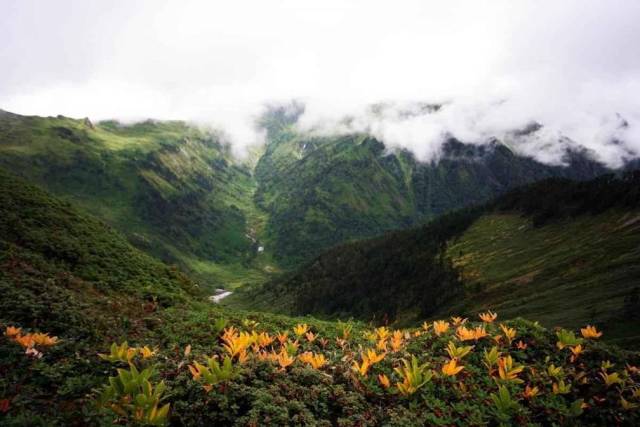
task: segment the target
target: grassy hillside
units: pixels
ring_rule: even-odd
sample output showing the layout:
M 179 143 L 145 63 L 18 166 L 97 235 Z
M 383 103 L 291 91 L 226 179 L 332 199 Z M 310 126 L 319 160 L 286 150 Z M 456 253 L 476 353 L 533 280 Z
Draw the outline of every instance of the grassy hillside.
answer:
M 598 331 L 585 330 L 586 339 L 572 331 L 552 332 L 525 320 L 500 323 L 485 315 L 485 323 L 459 320 L 426 323 L 419 328 L 399 330 L 373 329 L 359 322 L 340 323 L 230 310 L 201 301 L 199 290 L 182 273 L 155 260 L 130 245 L 122 235 L 87 213 L 5 172 L 0 172 L 0 330 L 0 424 L 4 426 L 212 425 L 227 426 L 270 425 L 449 425 L 460 422 L 468 425 L 525 424 L 635 425 L 638 421 L 640 356 L 598 343 Z
M 613 332 L 607 338 L 631 346 L 638 346 L 638 300 L 640 253 L 640 173 L 627 173 L 621 180 L 611 176 L 581 183 L 560 179 L 552 179 L 513 191 L 483 207 L 446 215 L 420 228 L 385 235 L 377 238 L 336 247 L 326 252 L 295 273 L 265 286 L 261 289 L 234 296 L 227 303 L 243 306 L 254 304 L 262 309 L 340 317 L 355 316 L 365 320 L 410 322 L 425 317 L 473 313 L 490 308 L 498 309 L 507 317 L 525 316 L 538 319 L 545 325 L 575 327 L 589 322 L 605 325 Z
M 261 214 L 252 201 L 256 186 L 249 167 L 233 161 L 228 149 L 214 132 L 193 127 L 181 122 L 162 122 L 148 121 L 131 125 L 109 122 L 93 124 L 87 120 L 76 120 L 63 117 L 26 117 L 0 111 L 0 165 L 46 188 L 60 197 L 78 204 L 124 233 L 133 244 L 151 254 L 168 262 L 179 264 L 201 280 L 205 286 L 232 286 L 245 280 L 263 281 L 267 262 L 256 258 L 257 244 L 252 231 Z
M 257 191 L 256 202 L 270 214 L 266 228 L 269 246 L 279 261 L 290 266 L 298 266 L 334 245 L 420 224 L 429 219 L 452 210 L 486 201 L 512 188 L 549 177 L 566 177 L 576 179 L 589 179 L 607 171 L 603 166 L 592 160 L 586 152 L 566 153 L 566 167 L 548 166 L 515 154 L 506 146 L 496 141 L 481 146 L 464 144 L 451 138 L 445 145 L 438 162 L 418 163 L 411 153 L 404 151 L 388 152 L 383 143 L 365 135 L 329 136 L 320 137 L 298 131 L 295 125 L 303 107 L 295 106 L 274 108 L 263 117 L 262 125 L 267 131 L 267 146 L 256 166 Z

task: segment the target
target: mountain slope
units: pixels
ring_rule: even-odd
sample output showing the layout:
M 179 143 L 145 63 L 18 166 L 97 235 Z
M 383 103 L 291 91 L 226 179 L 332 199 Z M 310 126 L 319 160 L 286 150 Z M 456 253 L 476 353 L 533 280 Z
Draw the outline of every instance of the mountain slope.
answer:
M 0 320 L 11 320 L 26 326 L 39 326 L 58 334 L 115 334 L 122 329 L 121 317 L 139 318 L 140 301 L 146 302 L 154 306 L 168 306 L 182 302 L 201 293 L 191 280 L 175 269 L 168 267 L 131 246 L 123 236 L 91 216 L 0 169 L 0 296 Z
M 0 170 L 0 329 L 0 424 L 6 426 L 160 425 L 189 426 L 214 425 L 410 425 L 463 423 L 492 425 L 501 422 L 597 425 L 637 425 L 638 411 L 624 410 L 640 401 L 634 393 L 640 383 L 637 371 L 640 355 L 581 338 L 566 330 L 562 336 L 526 320 L 486 324 L 470 321 L 465 325 L 488 334 L 466 347 L 455 327 L 436 333 L 431 325 L 404 330 L 374 329 L 358 322 L 341 323 L 235 311 L 202 301 L 191 280 L 131 246 L 122 235 L 80 209 Z M 507 382 L 486 366 L 488 352 L 494 352 L 498 365 L 508 366 L 511 377 Z M 568 347 L 558 352 L 557 343 L 568 339 L 583 350 L 576 364 Z M 464 365 L 453 367 L 446 355 L 455 350 Z M 494 338 L 507 330 L 516 335 L 518 341 Z M 25 338 L 39 336 L 37 345 L 25 348 Z M 59 336 L 48 344 L 41 344 L 43 333 Z M 534 384 L 539 394 L 535 397 L 526 395 Z M 222 370 L 207 369 L 226 359 Z
M 374 239 L 336 247 L 324 253 L 296 273 L 264 286 L 258 295 L 236 295 L 235 302 L 266 300 L 263 307 L 301 314 L 308 313 L 341 317 L 354 316 L 365 319 L 412 321 L 427 316 L 441 316 L 449 314 L 467 314 L 496 307 L 509 318 L 525 314 L 549 326 L 562 325 L 572 327 L 590 322 L 605 324 L 614 330 L 609 338 L 626 338 L 632 345 L 637 345 L 637 329 L 640 319 L 628 314 L 638 309 L 637 289 L 640 285 L 640 230 L 638 218 L 640 214 L 640 173 L 627 173 L 621 180 L 608 176 L 582 183 L 559 179 L 547 180 L 512 192 L 486 206 L 443 216 L 421 228 L 388 234 Z
M 255 175 L 258 182 L 256 202 L 270 214 L 266 228 L 268 241 L 278 259 L 287 265 L 296 266 L 336 244 L 377 235 L 387 231 L 415 226 L 434 216 L 456 209 L 485 201 L 514 187 L 549 177 L 565 177 L 575 179 L 589 179 L 606 172 L 606 168 L 591 159 L 587 152 L 567 152 L 565 156 L 566 166 L 550 166 L 515 154 L 506 146 L 496 141 L 481 145 L 468 145 L 451 138 L 445 145 L 438 161 L 425 163 L 417 161 L 408 151 L 387 151 L 383 143 L 365 135 L 317 136 L 296 130 L 296 122 L 304 107 L 295 106 L 275 108 L 265 114 L 261 122 L 267 133 L 266 151 L 257 164 Z
M 208 284 L 221 284 L 242 279 L 252 270 L 257 276 L 253 280 L 263 280 L 262 266 L 254 264 L 257 245 L 248 235 L 255 210 L 252 201 L 255 182 L 248 167 L 233 161 L 228 147 L 223 144 L 215 133 L 190 126 L 182 122 L 161 122 L 149 121 L 127 126 L 114 122 L 93 124 L 87 120 L 75 120 L 59 116 L 55 118 L 28 117 L 0 111 L 0 165 L 46 188 L 57 195 L 80 205 L 126 234 L 130 241 L 140 248 L 168 262 L 177 263 Z

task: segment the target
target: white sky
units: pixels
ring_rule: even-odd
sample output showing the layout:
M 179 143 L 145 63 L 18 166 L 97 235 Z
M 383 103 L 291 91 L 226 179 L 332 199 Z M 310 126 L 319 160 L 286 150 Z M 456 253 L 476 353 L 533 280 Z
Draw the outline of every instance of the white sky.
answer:
M 336 121 L 347 113 L 358 118 L 346 131 L 368 130 L 391 146 L 409 147 L 425 160 L 436 156 L 444 134 L 449 133 L 469 142 L 480 142 L 492 135 L 507 138 L 508 131 L 536 120 L 546 125 L 542 138 L 519 143 L 518 150 L 552 163 L 559 161 L 558 135 L 564 135 L 589 148 L 610 165 L 619 166 L 624 158 L 640 154 L 640 0 L 490 1 L 332 1 L 268 1 L 56 1 L 0 0 L 0 108 L 18 113 L 132 120 L 147 118 L 191 120 L 224 128 L 239 150 L 258 139 L 251 125 L 264 103 L 299 98 L 309 105 L 302 125 L 327 132 L 336 130 Z M 412 101 L 447 102 L 447 106 L 437 114 L 407 118 L 398 115 L 399 108 L 410 108 Z M 381 117 L 368 115 L 364 106 L 378 101 L 395 102 Z M 630 124 L 621 130 L 619 114 Z M 613 137 L 624 142 L 612 145 Z

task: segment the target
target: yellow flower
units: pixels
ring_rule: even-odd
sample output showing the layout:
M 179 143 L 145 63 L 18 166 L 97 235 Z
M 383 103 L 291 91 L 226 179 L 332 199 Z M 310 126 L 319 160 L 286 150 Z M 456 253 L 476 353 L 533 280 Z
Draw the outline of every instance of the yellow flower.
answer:
M 383 326 L 378 328 L 375 331 L 376 334 L 378 339 L 386 339 L 390 334 L 390 333 L 389 329 Z
M 454 326 L 458 326 L 464 324 L 467 320 L 468 319 L 460 317 L 454 316 L 451 318 Z
M 352 366 L 352 370 L 356 372 L 360 375 L 364 377 L 366 377 L 368 371 L 370 367 L 370 364 L 363 358 L 362 362 L 360 364 L 356 361 L 354 361 Z
M 286 350 L 282 350 L 277 354 L 276 359 L 282 370 L 284 370 L 289 366 L 294 363 L 295 359 L 294 357 L 289 356 L 289 355 Z
M 437 336 L 439 336 L 444 333 L 449 329 L 449 322 L 445 321 L 435 321 L 433 325 L 434 331 Z
M 525 366 L 514 364 L 512 357 L 509 354 L 508 356 L 499 358 L 497 364 L 498 362 L 498 371 L 500 379 L 504 381 L 508 381 L 516 383 L 520 383 L 524 382 L 517 377 L 523 370 Z
M 380 383 L 385 389 L 390 387 L 390 380 L 384 373 L 378 375 L 378 379 Z
M 494 322 L 497 318 L 497 313 L 494 313 L 489 310 L 485 313 L 480 313 L 479 316 L 482 321 L 486 323 L 490 323 Z
M 591 339 L 596 339 L 601 337 L 602 336 L 602 332 L 598 332 L 596 328 L 593 326 L 588 325 L 584 328 L 581 328 L 581 332 L 584 338 Z
M 368 349 L 366 353 L 367 354 L 363 353 L 361 355 L 363 360 L 367 360 L 371 365 L 375 364 L 383 360 L 386 354 L 384 353 L 378 354 L 372 349 Z
M 315 354 L 311 352 L 305 352 L 298 356 L 299 360 L 307 364 L 311 365 L 314 369 L 318 369 L 326 364 L 326 358 L 321 354 Z
M 141 353 L 143 358 L 146 359 L 152 357 L 156 354 L 157 350 L 156 351 L 152 350 L 147 346 L 145 346 L 139 349 L 139 350 Z
M 451 359 L 450 361 L 442 366 L 442 373 L 447 376 L 454 376 L 462 370 L 464 369 L 464 366 L 457 366 L 457 359 Z
M 459 326 L 456 330 L 456 334 L 458 338 L 462 341 L 473 340 L 475 339 L 475 334 L 474 330 L 466 328 L 465 326 Z
M 511 328 L 503 324 L 500 324 L 500 328 L 501 328 L 503 332 L 505 337 L 510 345 L 513 340 L 516 336 L 517 332 L 515 328 Z
M 428 322 L 425 321 L 421 326 L 422 328 L 425 332 L 428 331 L 431 326 Z
M 570 351 L 572 352 L 572 356 L 570 358 L 571 362 L 575 362 L 580 355 L 583 351 L 583 349 L 582 345 L 577 345 L 573 347 L 569 347 Z
M 270 345 L 275 339 L 275 337 L 273 337 L 267 333 L 265 332 L 258 334 L 256 341 L 259 346 L 260 347 L 266 347 Z
M 391 339 L 391 347 L 393 352 L 397 352 L 398 351 L 402 348 L 403 344 L 403 335 L 401 331 L 397 330 L 396 331 L 395 330 Z
M 309 326 L 306 324 L 298 324 L 298 325 L 294 327 L 294 333 L 299 337 L 303 335 L 309 330 Z

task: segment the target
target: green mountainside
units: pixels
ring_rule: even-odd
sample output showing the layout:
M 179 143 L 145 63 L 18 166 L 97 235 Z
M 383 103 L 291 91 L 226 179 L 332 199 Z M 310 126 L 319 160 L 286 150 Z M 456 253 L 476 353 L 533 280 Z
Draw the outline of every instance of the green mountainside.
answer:
M 255 232 L 262 220 L 263 214 L 256 209 L 252 200 L 256 185 L 249 167 L 233 161 L 229 149 L 214 132 L 197 128 L 182 122 L 164 122 L 148 121 L 131 125 L 108 122 L 93 124 L 86 119 L 27 117 L 0 111 L 0 165 L 66 199 L 76 203 L 124 233 L 134 245 L 163 260 L 183 267 L 206 285 L 226 286 L 264 280 L 267 255 L 256 259 L 258 237 Z
M 565 159 L 567 166 L 548 166 L 529 158 L 517 156 L 506 146 L 494 141 L 488 145 L 478 146 L 464 144 L 454 139 L 448 141 L 438 162 L 420 163 L 407 151 L 388 152 L 383 143 L 365 135 L 321 137 L 297 131 L 295 124 L 304 107 L 295 105 L 272 109 L 262 118 L 262 125 L 267 131 L 267 143 L 265 152 L 256 165 L 255 174 L 258 181 L 256 201 L 269 215 L 266 231 L 274 255 L 282 264 L 294 266 L 309 260 L 331 246 L 352 240 L 375 236 L 387 231 L 401 229 L 420 224 L 442 213 L 486 201 L 512 188 L 549 177 L 563 177 L 580 180 L 593 178 L 607 171 L 584 152 L 567 152 Z
M 357 426 L 370 425 L 410 426 L 431 425 L 637 425 L 640 383 L 640 355 L 598 342 L 600 332 L 592 329 L 551 331 L 523 319 L 503 322 L 485 314 L 486 321 L 426 323 L 419 328 L 392 330 L 384 327 L 375 329 L 360 322 L 333 322 L 233 310 L 206 302 L 198 287 L 183 274 L 134 248 L 123 235 L 68 201 L 56 197 L 0 169 L 0 424 L 4 426 L 104 426 L 116 425 L 229 426 L 278 425 Z
M 311 313 L 332 317 L 355 317 L 367 320 L 411 322 L 422 318 L 452 314 L 465 315 L 488 309 L 498 309 L 507 317 L 527 316 L 550 326 L 560 325 L 570 327 L 590 322 L 605 325 L 614 331 L 609 337 L 636 346 L 640 343 L 637 331 L 640 324 L 638 294 L 640 286 L 640 173 L 630 172 L 618 179 L 610 175 L 582 183 L 561 179 L 552 179 L 515 190 L 485 206 L 444 215 L 420 228 L 387 234 L 374 239 L 338 246 L 324 253 L 293 274 L 265 285 L 261 289 L 235 295 L 229 302 L 242 305 L 249 301 L 264 301 L 260 308 L 293 313 Z

